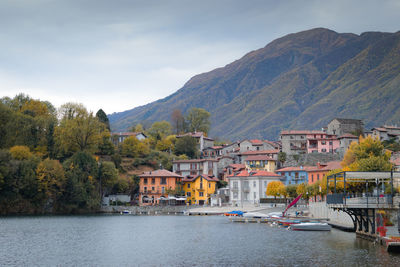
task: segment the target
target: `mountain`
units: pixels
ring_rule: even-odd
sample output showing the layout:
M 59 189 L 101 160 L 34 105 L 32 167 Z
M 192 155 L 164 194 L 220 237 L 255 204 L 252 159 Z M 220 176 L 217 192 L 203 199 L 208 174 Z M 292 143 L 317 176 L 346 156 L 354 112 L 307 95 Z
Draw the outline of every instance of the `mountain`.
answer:
M 149 104 L 126 111 L 109 115 L 112 129 L 117 131 L 124 130 L 139 122 L 153 122 L 159 120 L 169 120 L 173 109 L 180 109 L 183 113 L 192 107 L 201 107 L 211 112 L 211 131 L 209 135 L 227 138 L 234 140 L 245 138 L 264 138 L 276 140 L 281 129 L 320 129 L 335 117 L 362 119 L 368 128 L 386 123 L 400 123 L 400 33 L 365 32 L 360 35 L 345 33 L 338 33 L 328 29 L 318 28 L 287 35 L 273 41 L 263 48 L 251 52 L 230 64 L 212 71 L 194 76 L 180 89 L 172 95 Z

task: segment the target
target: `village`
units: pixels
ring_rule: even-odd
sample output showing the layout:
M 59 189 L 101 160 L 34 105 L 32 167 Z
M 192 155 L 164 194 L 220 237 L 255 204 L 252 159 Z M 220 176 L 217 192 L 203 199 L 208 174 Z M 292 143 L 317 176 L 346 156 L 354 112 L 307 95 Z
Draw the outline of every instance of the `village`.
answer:
M 325 127 L 321 130 L 282 130 L 279 137 L 279 141 L 273 141 L 254 139 L 247 139 L 223 145 L 214 145 L 214 140 L 201 132 L 191 132 L 176 136 L 178 139 L 186 136 L 190 136 L 196 139 L 199 157 L 195 159 L 176 159 L 172 161 L 172 170 L 166 170 L 161 166 L 156 170 L 144 172 L 140 175 L 139 192 L 136 198 L 136 203 L 140 206 L 166 206 L 170 205 L 213 206 L 227 206 L 236 207 L 246 205 L 258 206 L 263 203 L 286 203 L 286 198 L 294 198 L 300 190 L 305 200 L 317 202 L 323 200 L 321 188 L 326 181 L 326 175 L 342 168 L 341 163 L 346 152 L 352 142 L 359 142 L 360 136 L 369 137 L 382 141 L 400 138 L 400 127 L 392 126 L 383 126 L 365 130 L 362 120 L 335 118 Z M 130 195 L 118 194 L 103 197 L 103 206 L 111 203 L 129 203 L 133 200 Z M 140 132 L 129 132 L 125 133 L 113 133 L 114 144 L 122 143 L 126 137 L 134 136 L 140 140 L 146 139 L 146 135 Z M 400 156 L 396 153 L 392 153 L 391 161 L 394 171 L 399 171 L 400 165 Z M 286 192 L 282 193 L 272 187 L 277 184 L 284 184 Z M 295 191 L 292 195 L 289 188 Z

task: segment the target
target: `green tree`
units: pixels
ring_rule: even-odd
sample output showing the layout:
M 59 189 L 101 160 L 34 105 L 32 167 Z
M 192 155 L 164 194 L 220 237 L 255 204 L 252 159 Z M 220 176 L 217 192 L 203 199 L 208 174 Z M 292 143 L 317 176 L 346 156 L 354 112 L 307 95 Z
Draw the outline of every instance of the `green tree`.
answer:
M 174 133 L 176 134 L 180 134 L 185 132 L 186 126 L 185 118 L 184 117 L 179 109 L 175 109 L 172 113 L 171 115 L 171 119 L 173 127 Z
M 30 150 L 29 147 L 25 146 L 15 146 L 11 148 L 10 147 L 10 152 L 12 157 L 17 160 L 23 160 L 30 159 L 33 155 Z
M 45 159 L 44 161 L 40 162 L 36 170 L 36 174 L 39 181 L 39 191 L 43 192 L 47 198 L 53 203 L 59 202 L 57 201 L 62 195 L 64 191 L 65 181 L 65 175 L 64 170 L 62 166 L 58 160 Z
M 147 132 L 154 140 L 161 140 L 166 137 L 170 135 L 172 132 L 172 127 L 170 123 L 166 121 L 161 121 L 157 122 L 154 122 L 151 127 Z
M 190 136 L 185 136 L 181 137 L 176 140 L 175 149 L 175 153 L 176 155 L 180 155 L 184 154 L 191 158 L 195 158 L 196 157 L 198 153 L 197 146 L 197 140 L 194 138 Z
M 107 130 L 110 131 L 111 129 L 110 130 L 110 125 L 109 120 L 105 112 L 101 109 L 99 109 L 96 114 L 96 116 L 100 122 L 104 124 L 105 125 Z
M 286 188 L 287 195 L 291 198 L 296 198 L 298 195 L 296 189 L 297 191 L 297 185 L 295 184 L 289 184 L 291 185 L 287 185 Z
M 209 132 L 211 123 L 210 122 L 210 113 L 204 109 L 200 108 L 194 108 L 190 109 L 186 117 L 186 120 L 188 125 L 188 129 L 190 132 L 194 132 L 198 131 L 199 132 L 203 132 L 207 134 Z
M 287 156 L 285 152 L 279 152 L 278 155 L 278 160 L 282 165 L 286 160 L 286 158 Z
M 146 143 L 144 142 L 139 141 L 136 137 L 132 136 L 126 138 L 122 144 L 121 147 L 121 152 L 122 156 L 135 158 L 138 157 L 143 157 L 150 153 L 150 149 Z
M 101 163 L 100 167 L 100 171 L 99 178 L 101 182 L 102 191 L 103 195 L 109 193 L 113 189 L 114 185 L 117 181 L 119 176 L 118 175 L 118 171 L 115 167 L 114 163 L 112 162 L 105 161 Z

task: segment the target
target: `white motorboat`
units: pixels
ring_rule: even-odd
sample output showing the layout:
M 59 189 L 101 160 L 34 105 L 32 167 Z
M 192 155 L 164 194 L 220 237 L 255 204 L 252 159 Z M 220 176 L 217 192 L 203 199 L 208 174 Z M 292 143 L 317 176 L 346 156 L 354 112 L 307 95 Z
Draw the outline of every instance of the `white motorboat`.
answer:
M 290 230 L 309 231 L 330 231 L 332 227 L 328 224 L 327 223 L 311 222 L 306 222 L 308 223 L 304 223 L 294 224 L 290 225 Z

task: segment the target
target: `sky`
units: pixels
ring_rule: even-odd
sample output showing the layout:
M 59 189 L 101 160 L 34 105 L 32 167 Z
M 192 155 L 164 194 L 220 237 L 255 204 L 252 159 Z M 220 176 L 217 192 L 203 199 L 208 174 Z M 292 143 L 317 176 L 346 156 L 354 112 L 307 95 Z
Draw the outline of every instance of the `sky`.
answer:
M 124 0 L 0 0 L 0 97 L 7 96 L 12 97 L 19 93 L 25 93 L 35 99 L 47 100 L 57 107 L 68 102 L 82 103 L 90 110 L 95 112 L 101 108 L 108 114 L 128 110 L 168 96 L 178 90 L 193 76 L 226 65 L 252 51 L 263 47 L 275 39 L 287 34 L 319 27 L 327 28 L 341 33 L 348 32 L 359 34 L 368 31 L 396 32 L 400 30 L 400 0 L 344 0 L 316 1 L 240 0 Z

